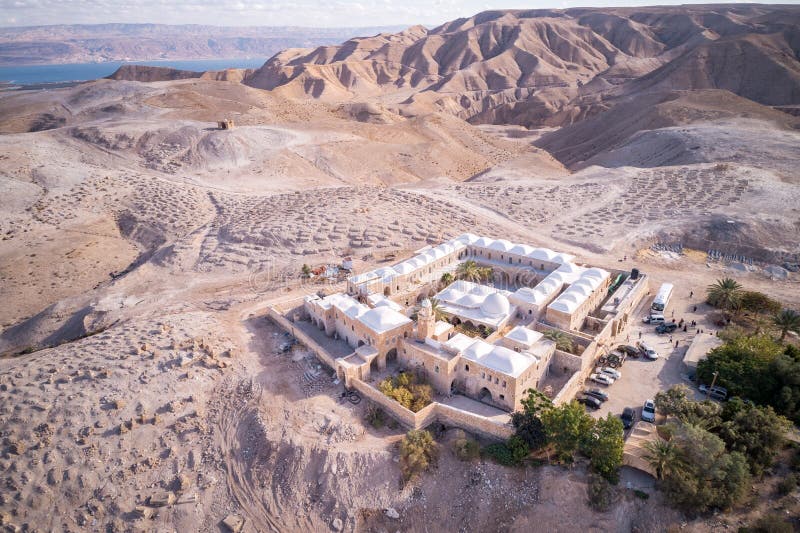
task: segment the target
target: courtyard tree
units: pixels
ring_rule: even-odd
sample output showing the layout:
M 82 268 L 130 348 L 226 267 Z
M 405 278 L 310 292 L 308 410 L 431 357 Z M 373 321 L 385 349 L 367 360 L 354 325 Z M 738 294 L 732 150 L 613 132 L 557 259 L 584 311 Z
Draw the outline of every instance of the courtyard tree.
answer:
M 683 384 L 678 384 L 665 391 L 661 391 L 656 394 L 654 401 L 657 410 L 668 416 L 675 416 L 683 410 L 685 405 L 688 400 L 689 388 Z
M 800 313 L 791 309 L 784 309 L 775 315 L 773 320 L 775 325 L 780 332 L 780 342 L 783 342 L 789 331 L 800 333 Z
M 558 461 L 571 462 L 574 454 L 585 439 L 589 438 L 594 427 L 594 419 L 588 415 L 582 405 L 573 400 L 560 406 L 550 408 L 542 412 L 541 417 L 549 442 L 553 445 Z
M 543 335 L 543 337 L 554 342 L 556 344 L 556 348 L 565 352 L 573 353 L 574 347 L 574 343 L 571 337 L 564 332 L 554 329 L 546 331 Z
M 456 271 L 456 278 L 472 282 L 482 282 L 491 279 L 493 272 L 491 268 L 485 267 L 481 267 L 473 260 L 467 260 L 459 265 Z
M 624 430 L 622 422 L 619 418 L 609 413 L 605 418 L 601 418 L 595 422 L 594 428 L 586 439 L 582 440 L 581 446 L 584 452 L 590 459 L 590 463 L 593 470 L 611 483 L 617 483 L 619 479 L 619 470 L 622 465 L 624 448 Z
M 415 476 L 428 469 L 436 459 L 437 455 L 437 446 L 430 432 L 423 430 L 410 430 L 403 438 L 400 444 L 400 461 L 401 469 L 404 481 L 408 481 Z
M 655 470 L 657 479 L 662 480 L 667 475 L 671 474 L 675 469 L 679 467 L 679 456 L 677 447 L 674 442 L 660 439 L 646 442 L 644 445 L 646 452 L 643 457 L 650 465 Z
M 303 264 L 301 268 L 301 273 L 303 278 L 309 278 L 311 275 L 312 271 L 311 267 L 307 264 Z
M 707 289 L 707 302 L 711 305 L 724 310 L 737 310 L 742 294 L 742 287 L 738 282 L 731 278 L 723 278 L 718 280 L 713 284 L 709 285 Z
M 440 287 L 443 288 L 451 284 L 455 279 L 452 273 L 448 272 L 444 272 L 446 273 L 443 273 L 440 279 Z

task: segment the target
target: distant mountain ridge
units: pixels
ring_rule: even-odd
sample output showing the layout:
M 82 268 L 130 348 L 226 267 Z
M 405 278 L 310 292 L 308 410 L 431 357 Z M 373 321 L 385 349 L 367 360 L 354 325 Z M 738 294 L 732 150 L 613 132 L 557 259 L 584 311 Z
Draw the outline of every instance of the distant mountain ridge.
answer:
M 800 105 L 800 5 L 716 4 L 619 8 L 590 8 L 488 11 L 452 21 L 430 30 L 418 25 L 401 32 L 351 39 L 337 46 L 284 50 L 246 78 L 247 85 L 277 91 L 288 97 L 309 97 L 332 102 L 378 97 L 401 114 L 412 115 L 433 111 L 447 112 L 475 123 L 519 124 L 525 126 L 563 126 L 611 108 L 609 102 L 651 91 L 726 90 L 764 105 Z
M 155 60 L 225 59 L 247 57 L 270 57 L 286 48 L 307 47 L 338 43 L 354 37 L 401 29 L 397 27 L 307 28 L 295 27 L 232 27 L 192 25 L 130 24 L 101 24 L 97 25 L 62 25 L 0 28 L 0 65 L 79 63 L 126 60 L 130 61 Z

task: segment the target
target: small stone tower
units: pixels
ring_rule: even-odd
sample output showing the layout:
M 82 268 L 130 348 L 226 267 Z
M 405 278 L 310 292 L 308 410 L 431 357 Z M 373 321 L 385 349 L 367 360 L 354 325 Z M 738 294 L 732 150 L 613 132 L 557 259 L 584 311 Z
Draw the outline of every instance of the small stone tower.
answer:
M 435 331 L 435 326 L 436 320 L 430 299 L 426 298 L 422 303 L 418 314 L 417 327 L 417 336 L 418 340 L 423 341 L 428 337 L 432 337 Z

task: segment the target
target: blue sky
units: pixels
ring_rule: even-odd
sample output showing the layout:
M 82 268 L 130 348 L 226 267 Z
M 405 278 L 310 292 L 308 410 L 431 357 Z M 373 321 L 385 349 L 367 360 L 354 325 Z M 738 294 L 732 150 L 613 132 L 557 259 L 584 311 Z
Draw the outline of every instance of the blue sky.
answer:
M 304 26 L 328 27 L 425 24 L 431 26 L 460 17 L 468 16 L 487 9 L 520 8 L 561 8 L 587 6 L 614 6 L 693 3 L 684 1 L 657 0 L 652 2 L 601 0 L 595 3 L 577 0 L 534 1 L 440 0 L 303 0 L 291 1 L 271 0 L 141 0 L 128 2 L 113 0 L 0 0 L 0 26 L 118 22 L 182 24 Z M 785 0 L 781 3 L 800 3 L 800 0 Z

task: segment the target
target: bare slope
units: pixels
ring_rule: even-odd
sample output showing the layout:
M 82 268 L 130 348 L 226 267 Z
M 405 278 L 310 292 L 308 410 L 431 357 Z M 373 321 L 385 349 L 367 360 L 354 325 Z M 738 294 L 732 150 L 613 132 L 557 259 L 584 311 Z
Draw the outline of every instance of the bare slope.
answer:
M 327 102 L 379 98 L 406 114 L 445 111 L 476 123 L 510 123 L 528 126 L 568 124 L 598 111 L 592 106 L 608 97 L 658 89 L 724 89 L 767 105 L 799 103 L 800 95 L 800 62 L 796 59 L 800 35 L 797 6 L 716 5 L 633 8 L 487 11 L 469 18 L 456 20 L 429 31 L 417 26 L 400 33 L 353 39 L 338 46 L 325 46 L 310 50 L 286 50 L 244 79 L 247 84 L 294 97 L 310 96 Z

